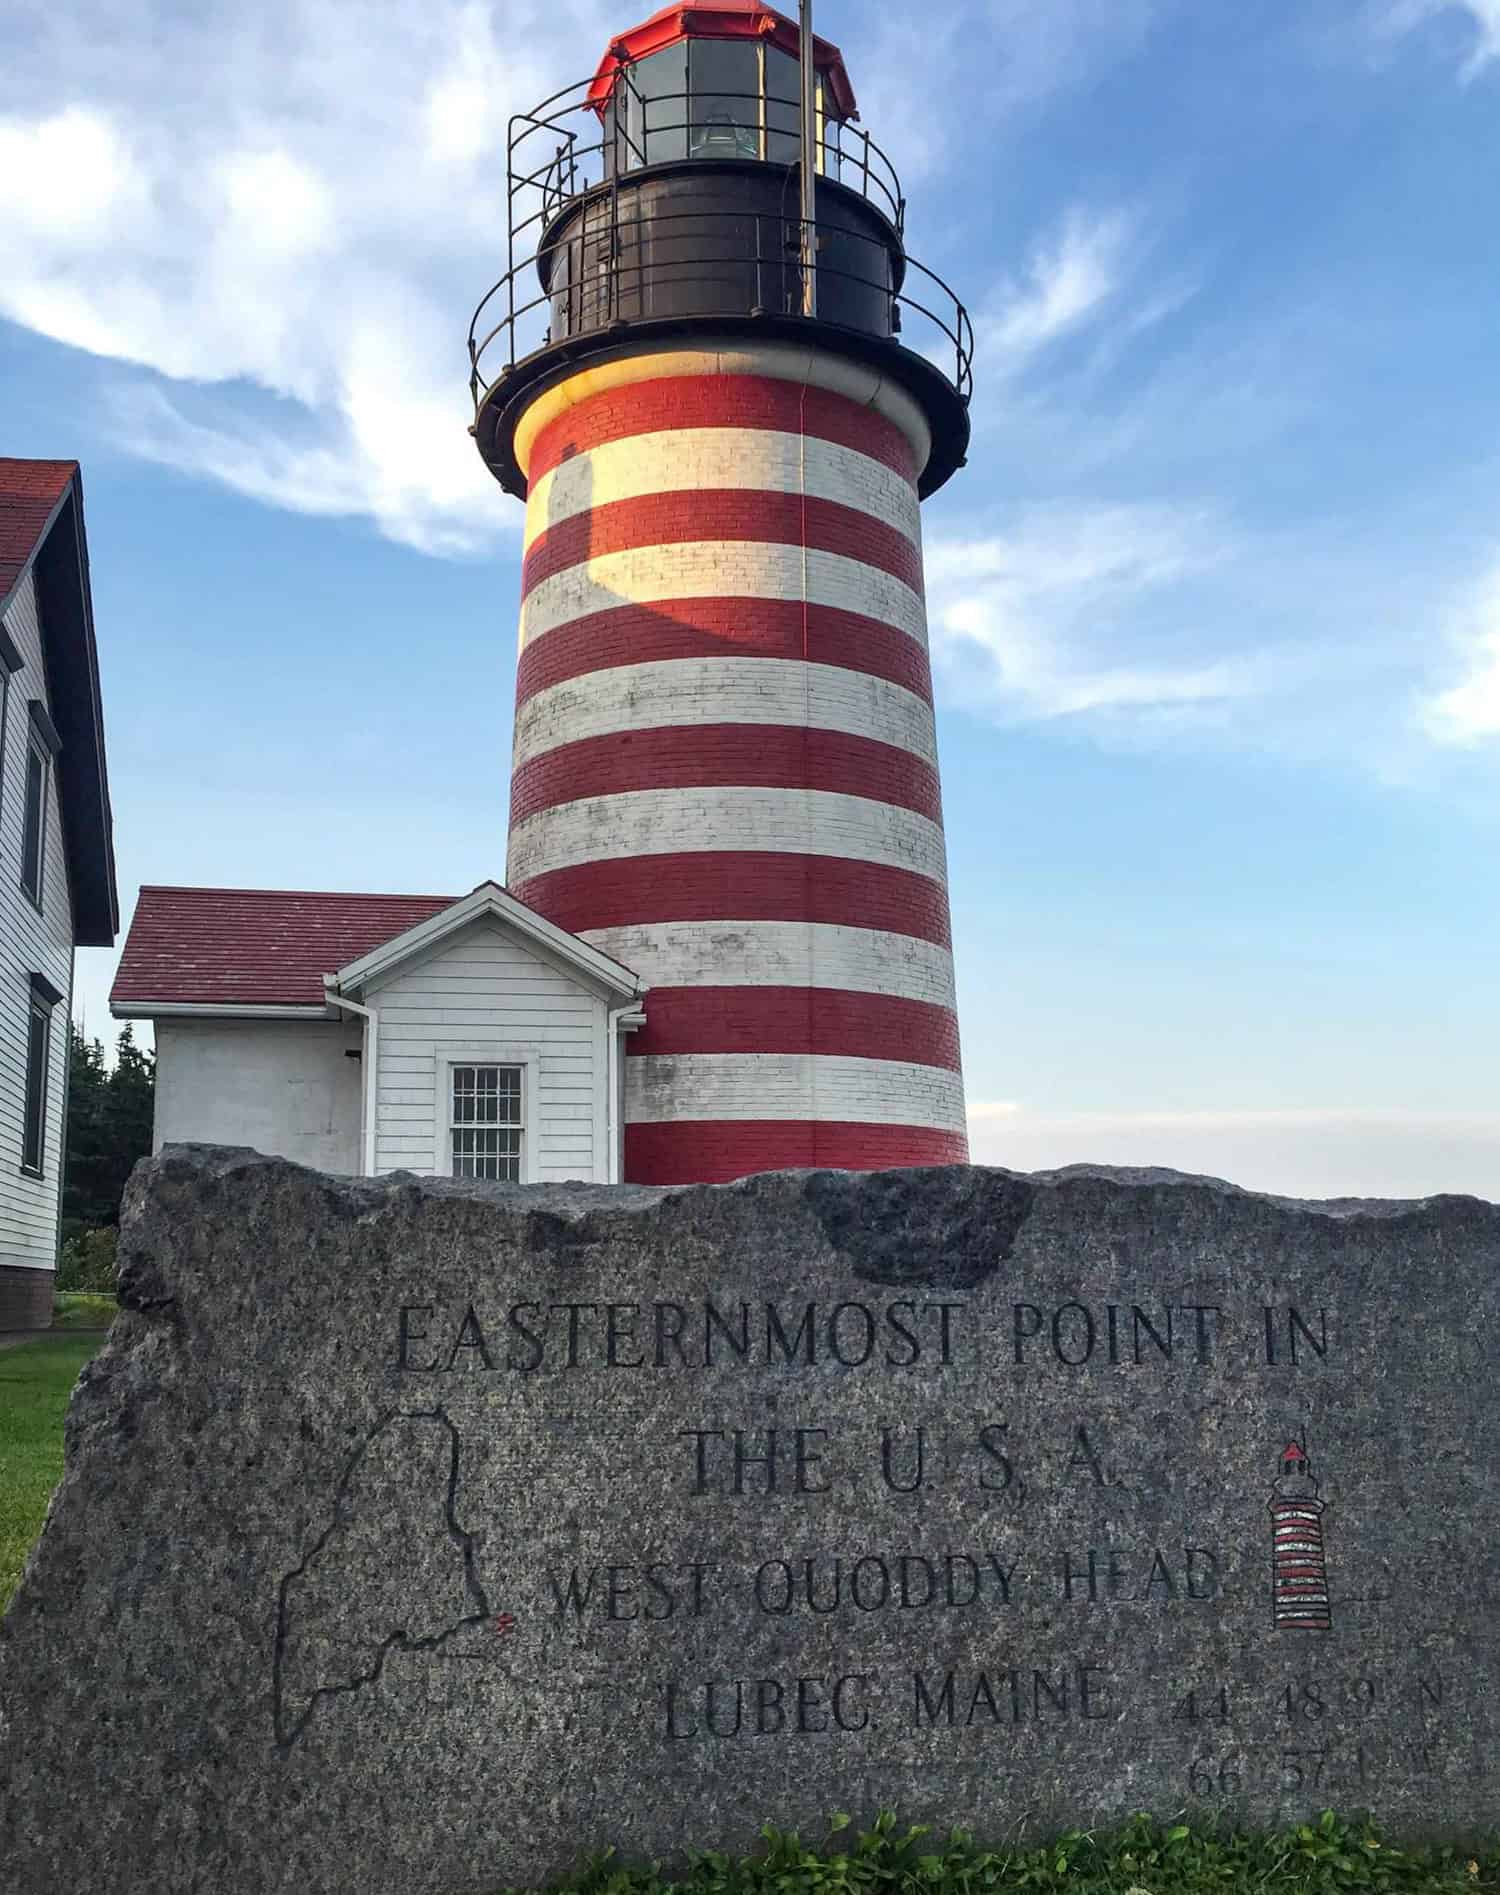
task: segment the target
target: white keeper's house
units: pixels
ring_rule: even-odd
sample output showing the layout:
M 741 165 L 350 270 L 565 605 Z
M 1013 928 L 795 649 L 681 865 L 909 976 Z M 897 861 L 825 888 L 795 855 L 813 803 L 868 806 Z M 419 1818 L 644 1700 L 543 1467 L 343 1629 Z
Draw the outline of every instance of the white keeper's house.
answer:
M 158 887 L 143 887 L 110 999 L 116 1018 L 152 1020 L 157 1044 L 155 1144 L 190 1141 L 245 1145 L 332 1172 L 372 1175 L 397 1170 L 523 1182 L 622 1180 L 623 1037 L 644 1024 L 643 989 L 632 971 L 488 882 L 461 898 Z
M 63 1164 L 74 946 L 112 946 L 118 926 L 112 828 L 80 478 L 77 462 L 0 459 L 0 1330 L 48 1326 L 51 1321 Z

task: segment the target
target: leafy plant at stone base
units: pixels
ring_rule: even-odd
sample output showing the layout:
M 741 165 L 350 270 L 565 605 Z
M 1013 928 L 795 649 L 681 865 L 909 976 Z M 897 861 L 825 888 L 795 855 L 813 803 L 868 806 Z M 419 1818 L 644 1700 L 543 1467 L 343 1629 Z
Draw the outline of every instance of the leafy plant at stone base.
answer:
M 84 1291 L 98 1295 L 113 1296 L 117 1288 L 116 1260 L 117 1252 L 117 1230 L 104 1226 L 85 1230 L 65 1240 L 61 1247 L 55 1283 L 58 1292 Z
M 58 1280 L 58 1288 L 114 1291 L 113 1229 L 117 1225 L 123 1187 L 135 1163 L 151 1151 L 154 1104 L 154 1055 L 135 1044 L 133 1028 L 127 1023 L 117 1037 L 113 1067 L 108 1064 L 102 1042 L 72 1031 L 69 1044 L 69 1086 L 62 1216 L 63 1247 Z
M 107 1330 L 118 1312 L 118 1297 L 112 1293 L 61 1292 L 54 1297 L 52 1330 Z
M 850 1818 L 835 1817 L 822 1847 L 805 1845 L 797 1834 L 764 1828 L 765 1851 L 749 1858 L 707 1851 L 691 1857 L 681 1873 L 666 1877 L 658 1867 L 625 1867 L 608 1851 L 573 1881 L 553 1885 L 552 1895 L 877 1895 L 987 1895 L 987 1891 L 1030 1891 L 1045 1895 L 1250 1895 L 1253 1890 L 1279 1895 L 1438 1895 L 1500 1891 L 1500 1840 L 1490 1840 L 1476 1853 L 1445 1847 L 1402 1848 L 1388 1842 L 1365 1821 L 1326 1811 L 1318 1821 L 1280 1832 L 1254 1833 L 1183 1823 L 1165 1825 L 1143 1815 L 1106 1831 L 1070 1830 L 1047 1842 L 984 1847 L 961 1829 L 939 1838 L 923 1825 L 900 1829 L 890 1812 L 880 1815 L 869 1831 L 849 1836 Z

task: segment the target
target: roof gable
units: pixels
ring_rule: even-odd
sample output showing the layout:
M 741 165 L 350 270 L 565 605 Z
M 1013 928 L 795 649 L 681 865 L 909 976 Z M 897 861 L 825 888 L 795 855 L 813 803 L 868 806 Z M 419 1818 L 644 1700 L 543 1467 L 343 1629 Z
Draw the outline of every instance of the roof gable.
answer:
M 0 613 L 8 604 L 37 553 L 79 470 L 76 461 L 39 461 L 0 457 Z
M 625 999 L 636 999 L 644 990 L 634 973 L 622 964 L 549 921 L 493 881 L 480 884 L 474 891 L 338 970 L 329 985 L 345 994 L 363 989 L 367 984 L 388 978 L 399 966 L 428 953 L 479 918 L 489 917 L 512 930 L 581 977 Z
M 74 940 L 80 946 L 111 946 L 118 931 L 119 917 L 101 699 L 79 469 L 75 461 L 34 461 L 0 457 L 0 616 L 13 599 L 29 571 L 34 579 L 51 716 L 61 740 L 56 779 L 68 862 Z

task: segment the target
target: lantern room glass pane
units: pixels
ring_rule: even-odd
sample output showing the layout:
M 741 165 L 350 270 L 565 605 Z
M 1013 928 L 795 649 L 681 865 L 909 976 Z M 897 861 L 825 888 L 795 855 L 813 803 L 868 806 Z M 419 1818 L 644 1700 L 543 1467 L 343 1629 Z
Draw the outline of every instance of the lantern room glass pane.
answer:
M 680 42 L 633 64 L 622 76 L 616 92 L 625 102 L 623 129 L 619 141 L 619 168 L 623 171 L 650 164 L 679 160 L 688 156 L 687 42 Z
M 767 159 L 772 163 L 793 164 L 799 159 L 800 93 L 800 74 L 798 61 L 780 49 L 767 45 L 765 49 L 766 91 Z
M 827 112 L 828 101 L 826 91 L 820 78 L 817 97 L 821 141 L 818 169 L 834 178 L 842 178 L 841 124 Z
M 692 106 L 688 156 L 694 158 L 760 159 L 759 57 L 757 44 L 749 40 L 698 39 L 691 42 L 690 83 Z

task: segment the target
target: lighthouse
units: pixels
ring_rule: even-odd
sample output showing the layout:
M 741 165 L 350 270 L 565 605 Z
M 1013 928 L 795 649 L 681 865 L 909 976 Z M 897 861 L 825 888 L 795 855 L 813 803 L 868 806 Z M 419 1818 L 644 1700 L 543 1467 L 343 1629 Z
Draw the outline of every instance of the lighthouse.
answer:
M 1327 1504 L 1319 1497 L 1319 1486 L 1301 1442 L 1293 1440 L 1285 1447 L 1280 1460 L 1280 1472 L 1268 1504 L 1273 1523 L 1272 1584 L 1274 1625 L 1279 1629 L 1326 1631 L 1332 1626 L 1322 1519 Z
M 626 1179 L 651 1183 L 718 1181 L 784 1166 L 858 1168 L 963 1162 L 967 1153 L 939 779 L 925 619 L 918 503 L 961 466 L 968 440 L 971 329 L 960 303 L 906 251 L 904 198 L 893 166 L 864 128 L 840 49 L 753 0 L 668 7 L 611 42 L 594 73 L 512 121 L 507 153 L 507 272 L 479 306 L 470 335 L 476 444 L 503 489 L 526 501 L 507 888 L 532 909 L 633 969 L 647 988 L 646 1021 L 620 1063 Z

